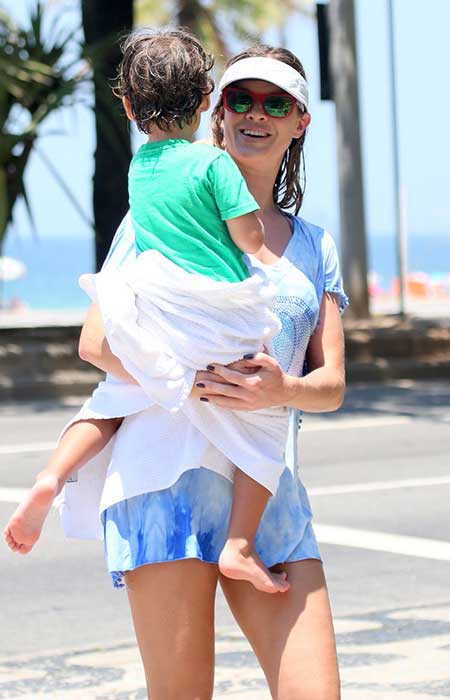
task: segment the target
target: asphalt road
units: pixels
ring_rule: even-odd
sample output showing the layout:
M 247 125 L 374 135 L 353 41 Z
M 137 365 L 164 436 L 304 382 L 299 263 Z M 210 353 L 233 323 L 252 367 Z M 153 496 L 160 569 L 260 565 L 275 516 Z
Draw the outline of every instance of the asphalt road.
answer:
M 351 386 L 344 406 L 338 414 L 305 416 L 300 442 L 302 477 L 310 493 L 337 626 L 344 683 L 344 698 L 412 699 L 449 697 L 450 691 L 450 509 L 450 382 L 400 382 L 382 386 Z M 51 514 L 39 545 L 26 557 L 13 554 L 0 544 L 0 657 L 7 665 L 8 659 L 115 645 L 131 647 L 133 635 L 125 592 L 113 590 L 104 568 L 101 543 L 64 540 L 56 513 Z M 43 466 L 59 430 L 74 412 L 74 406 L 39 403 L 0 407 L 0 524 L 5 523 L 19 495 L 13 491 L 31 485 L 35 473 Z M 411 673 L 399 672 L 388 682 L 389 672 L 382 668 L 383 681 L 373 675 L 373 664 L 398 663 L 405 645 L 410 651 L 404 652 L 415 671 L 427 649 L 430 669 L 413 683 Z M 232 619 L 220 594 L 217 603 L 218 632 L 234 629 Z M 29 697 L 16 683 L 14 692 L 2 688 L 2 668 L 0 664 L 0 698 Z M 232 694 L 225 682 L 223 697 L 253 698 L 247 682 L 247 694 Z M 436 671 L 437 660 L 444 647 L 447 660 L 441 671 Z M 60 695 L 34 693 L 31 697 L 59 700 Z M 116 697 L 144 698 L 142 690 Z M 84 693 L 83 698 L 104 698 L 100 695 Z M 268 697 L 260 689 L 258 698 Z

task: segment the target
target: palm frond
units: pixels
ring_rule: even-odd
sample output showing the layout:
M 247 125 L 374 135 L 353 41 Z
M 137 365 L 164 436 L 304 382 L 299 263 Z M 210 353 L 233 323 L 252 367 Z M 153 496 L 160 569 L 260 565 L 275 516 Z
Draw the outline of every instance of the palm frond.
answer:
M 23 201 L 25 205 L 25 210 L 27 213 L 30 224 L 31 229 L 33 232 L 36 231 L 35 222 L 33 212 L 30 204 L 29 199 L 25 185 L 25 183 L 23 183 L 21 194 Z
M 227 59 L 231 52 L 231 38 L 238 39 L 240 43 L 255 43 L 261 40 L 265 32 L 271 27 L 282 27 L 293 12 L 300 12 L 312 16 L 315 12 L 315 0 L 243 0 L 192 0 L 188 13 L 193 19 L 190 28 L 215 55 L 219 65 Z M 175 0 L 135 0 L 135 19 L 138 26 L 148 24 L 155 26 L 164 26 L 177 21 L 179 14 L 179 3 Z
M 41 0 L 37 0 L 27 26 L 18 26 L 4 10 L 0 10 L 0 196 L 2 208 L 0 216 L 0 247 L 15 204 L 19 197 L 23 198 L 26 207 L 32 217 L 29 202 L 24 184 L 24 174 L 41 124 L 49 114 L 71 102 L 88 73 L 87 63 L 80 62 L 81 50 L 77 38 L 78 29 L 67 31 L 61 25 L 60 19 L 47 15 Z
M 134 5 L 135 26 L 148 26 L 159 27 L 169 25 L 173 19 L 176 13 L 176 3 L 169 0 L 135 0 Z

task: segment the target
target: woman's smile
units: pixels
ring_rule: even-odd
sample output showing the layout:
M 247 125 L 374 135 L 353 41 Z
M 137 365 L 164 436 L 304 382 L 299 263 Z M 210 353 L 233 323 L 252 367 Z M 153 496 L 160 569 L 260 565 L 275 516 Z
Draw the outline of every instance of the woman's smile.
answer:
M 252 128 L 248 128 L 244 127 L 239 129 L 239 132 L 245 137 L 251 138 L 252 140 L 257 139 L 266 139 L 272 135 L 266 130 Z
M 260 107 L 255 105 L 251 110 L 244 115 L 230 115 L 233 121 L 233 127 L 245 142 L 262 142 L 266 143 L 274 135 L 275 129 L 270 123 L 270 118 L 263 113 Z

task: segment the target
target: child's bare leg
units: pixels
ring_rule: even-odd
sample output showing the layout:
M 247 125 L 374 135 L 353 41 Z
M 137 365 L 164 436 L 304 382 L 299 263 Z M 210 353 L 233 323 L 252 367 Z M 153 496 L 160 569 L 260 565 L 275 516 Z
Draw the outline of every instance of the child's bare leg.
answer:
M 24 554 L 29 552 L 40 536 L 45 519 L 55 498 L 59 494 L 68 478 L 103 449 L 120 426 L 122 418 L 90 420 L 80 421 L 70 426 L 61 439 L 59 444 L 43 471 L 38 474 L 35 484 L 24 500 L 18 507 L 6 526 L 4 533 L 7 544 L 14 551 Z
M 285 573 L 272 573 L 263 563 L 254 550 L 254 541 L 259 523 L 270 495 L 267 489 L 237 468 L 235 472 L 233 491 L 233 501 L 227 540 L 219 558 L 219 569 L 223 575 L 233 579 L 246 580 L 253 584 L 257 590 L 269 593 L 286 592 L 290 587 Z

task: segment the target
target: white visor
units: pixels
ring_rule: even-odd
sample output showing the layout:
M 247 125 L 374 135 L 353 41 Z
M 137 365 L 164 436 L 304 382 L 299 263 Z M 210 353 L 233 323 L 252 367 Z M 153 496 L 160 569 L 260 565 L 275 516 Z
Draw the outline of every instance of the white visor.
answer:
M 305 79 L 293 68 L 282 61 L 268 57 L 251 57 L 239 60 L 226 69 L 219 84 L 219 92 L 222 93 L 223 89 L 232 83 L 242 80 L 251 79 L 257 79 L 272 83 L 294 97 L 302 105 L 307 109 L 308 107 L 308 87 Z

